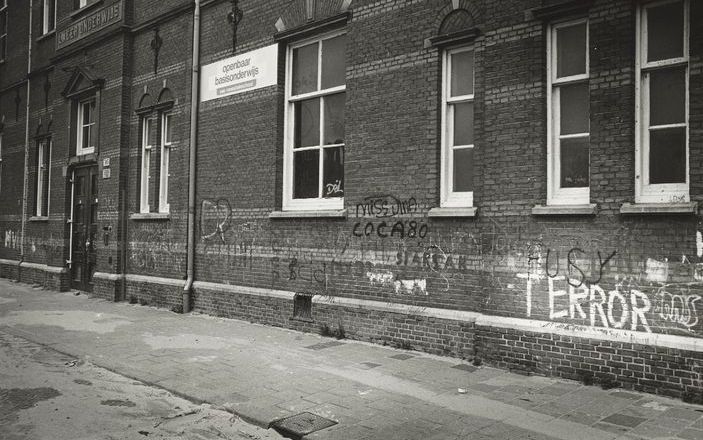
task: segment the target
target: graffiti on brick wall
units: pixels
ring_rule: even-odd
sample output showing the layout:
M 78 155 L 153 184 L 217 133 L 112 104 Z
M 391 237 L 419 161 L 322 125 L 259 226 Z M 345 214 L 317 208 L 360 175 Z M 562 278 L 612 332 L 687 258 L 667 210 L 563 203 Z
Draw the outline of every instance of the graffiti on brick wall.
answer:
M 701 296 L 697 293 L 703 289 L 703 263 L 694 263 L 684 254 L 679 261 L 631 256 L 620 256 L 617 250 L 595 250 L 589 253 L 580 247 L 568 249 L 565 258 L 552 249 L 529 255 L 526 266 L 528 271 L 516 274 L 524 283 L 526 317 L 532 317 L 534 304 L 543 304 L 545 295 L 547 307 L 543 314 L 547 319 L 559 321 L 569 320 L 597 327 L 649 332 L 655 331 L 696 333 L 700 331 L 698 312 Z M 542 298 L 534 298 L 536 291 Z
M 383 295 L 424 296 L 460 288 L 460 282 L 469 271 L 470 259 L 464 252 L 472 239 L 465 233 L 452 234 L 449 238 L 431 232 L 425 218 L 420 215 L 419 205 L 414 197 L 402 198 L 391 195 L 369 196 L 357 204 L 353 213 L 357 218 L 347 223 L 332 223 L 316 224 L 314 229 L 303 234 L 298 231 L 288 232 L 266 221 L 253 221 L 246 211 L 238 212 L 226 198 L 209 199 L 201 202 L 200 222 L 201 240 L 198 251 L 213 262 L 210 266 L 231 268 L 225 273 L 213 273 L 212 279 L 261 285 L 263 279 L 269 280 L 271 287 L 333 295 L 364 282 L 372 292 Z M 369 274 L 382 273 L 385 281 L 380 282 Z M 237 222 L 238 215 L 246 219 Z
M 365 219 L 365 221 L 357 221 L 352 228 L 352 236 L 357 237 L 376 237 L 380 239 L 389 238 L 426 238 L 429 229 L 426 223 L 416 220 L 401 220 L 396 218 L 402 216 L 417 215 L 418 209 L 418 203 L 414 197 L 403 199 L 390 195 L 369 196 L 356 205 L 355 213 L 357 218 Z
M 16 250 L 19 249 L 19 237 L 17 232 L 13 230 L 6 230 L 4 233 L 4 239 L 3 243 L 5 248 Z
M 158 272 L 184 272 L 184 262 L 185 248 L 182 240 L 174 239 L 172 229 L 159 225 L 143 225 L 140 229 L 133 232 L 129 244 L 129 264 L 134 271 L 153 275 Z
M 63 261 L 64 253 L 64 246 L 65 244 L 63 236 L 51 233 L 47 236 L 39 237 L 28 237 L 27 248 L 29 253 L 33 254 L 33 256 L 45 261 L 49 264 L 58 264 Z
M 224 234 L 229 230 L 232 212 L 231 206 L 228 200 L 224 199 L 214 200 L 206 200 L 201 201 L 201 216 L 200 220 L 201 238 L 207 240 L 217 238 L 224 242 Z

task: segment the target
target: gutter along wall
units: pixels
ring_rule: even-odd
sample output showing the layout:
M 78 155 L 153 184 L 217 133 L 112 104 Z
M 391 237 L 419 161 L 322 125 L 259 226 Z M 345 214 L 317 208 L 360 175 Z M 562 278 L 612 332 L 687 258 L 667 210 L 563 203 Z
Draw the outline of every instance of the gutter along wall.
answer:
M 195 274 L 192 303 L 194 310 L 308 331 L 343 327 L 347 337 L 484 361 L 524 372 L 617 383 L 628 388 L 681 396 L 700 396 L 703 370 L 701 309 L 703 249 L 697 206 L 685 213 L 650 215 L 624 213 L 635 198 L 635 7 L 632 3 L 598 0 L 579 14 L 589 19 L 590 90 L 590 202 L 598 206 L 587 214 L 540 215 L 547 196 L 546 24 L 525 11 L 542 7 L 541 1 L 483 1 L 371 2 L 318 2 L 311 23 L 304 2 L 239 2 L 245 15 L 237 31 L 237 55 L 279 43 L 277 84 L 200 103 L 198 118 Z M 132 70 L 121 79 L 131 106 L 120 121 L 128 135 L 120 144 L 122 159 L 130 158 L 125 178 L 128 209 L 124 299 L 179 309 L 186 270 L 189 102 L 191 10 L 158 24 L 161 45 L 156 75 L 152 46 L 156 26 L 144 28 L 131 36 Z M 346 13 L 347 31 L 344 182 L 344 215 L 336 218 L 282 215 L 286 37 Z M 479 32 L 474 44 L 476 56 L 474 217 L 434 217 L 431 212 L 440 201 L 441 89 L 441 50 L 427 43 L 455 8 L 467 10 Z M 139 215 L 140 123 L 137 111 L 146 93 L 154 106 L 165 86 L 172 93 L 176 143 L 172 157 L 169 216 Z M 703 6 L 691 1 L 689 101 L 690 202 L 702 201 L 701 168 L 703 80 Z M 228 2 L 203 2 L 201 66 L 233 57 Z M 116 243 L 100 247 L 95 295 L 120 298 Z M 134 23 L 149 22 L 164 7 L 136 3 Z M 100 226 L 117 225 L 118 203 L 104 202 Z M 294 317 L 295 294 L 311 295 L 311 313 Z M 116 178 L 102 181 L 101 194 L 116 198 Z M 0 258 L 16 259 L 10 251 L 0 246 Z

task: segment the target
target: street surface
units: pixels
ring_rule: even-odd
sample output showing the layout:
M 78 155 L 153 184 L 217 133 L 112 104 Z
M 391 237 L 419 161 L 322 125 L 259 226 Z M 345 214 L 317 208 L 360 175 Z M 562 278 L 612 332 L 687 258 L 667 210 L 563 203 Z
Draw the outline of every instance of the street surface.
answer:
M 184 439 L 192 440 L 219 439 L 281 439 L 277 434 L 245 423 L 232 414 L 203 405 L 197 405 L 161 389 L 152 387 L 16 336 L 0 331 L 0 440 L 51 440 Z
M 87 439 L 257 439 L 280 438 L 269 426 L 282 418 L 319 416 L 329 421 L 325 427 L 297 437 L 306 439 L 347 440 L 477 440 L 532 439 L 632 440 L 636 439 L 703 440 L 703 407 L 677 400 L 618 389 L 605 390 L 575 382 L 544 377 L 519 375 L 486 366 L 477 367 L 464 361 L 346 340 L 339 340 L 246 322 L 194 314 L 183 315 L 156 308 L 49 291 L 0 279 L 0 440 Z

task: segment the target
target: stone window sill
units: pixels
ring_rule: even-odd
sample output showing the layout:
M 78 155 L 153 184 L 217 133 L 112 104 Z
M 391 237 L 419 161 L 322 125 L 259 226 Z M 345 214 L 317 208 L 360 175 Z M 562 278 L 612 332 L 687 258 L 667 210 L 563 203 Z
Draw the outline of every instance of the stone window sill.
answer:
M 620 213 L 624 215 L 636 215 L 677 214 L 697 214 L 698 210 L 698 202 L 690 202 L 688 203 L 623 203 L 620 209 Z
M 55 32 L 55 29 L 48 32 L 41 35 L 42 36 L 37 37 L 35 41 L 38 42 L 40 42 L 50 38 L 54 36 L 56 31 Z
M 141 221 L 166 221 L 170 220 L 170 213 L 134 213 L 130 215 L 130 220 Z
M 284 219 L 307 218 L 347 218 L 347 209 L 342 209 L 340 210 L 303 210 L 281 211 L 274 211 L 269 214 L 269 219 Z
M 478 208 L 474 207 L 455 208 L 443 207 L 439 207 L 437 208 L 433 208 L 428 211 L 428 217 L 433 218 L 474 218 L 477 214 Z
M 552 216 L 575 215 L 591 216 L 596 214 L 597 210 L 597 204 L 583 204 L 581 205 L 537 205 L 532 208 L 532 215 L 539 216 Z
M 29 218 L 28 221 L 33 222 L 47 222 L 49 221 L 49 217 L 47 216 L 33 216 Z

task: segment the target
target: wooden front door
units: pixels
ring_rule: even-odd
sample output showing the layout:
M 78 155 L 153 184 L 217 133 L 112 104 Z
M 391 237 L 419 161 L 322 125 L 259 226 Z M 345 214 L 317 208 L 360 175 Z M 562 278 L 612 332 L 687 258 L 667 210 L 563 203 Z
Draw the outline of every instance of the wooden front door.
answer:
M 98 170 L 97 166 L 76 168 L 74 172 L 73 193 L 72 253 L 71 257 L 72 263 L 71 270 L 72 288 L 84 291 L 92 291 L 93 284 L 92 280 L 96 264 L 97 215 L 98 201 L 97 183 L 98 179 Z

